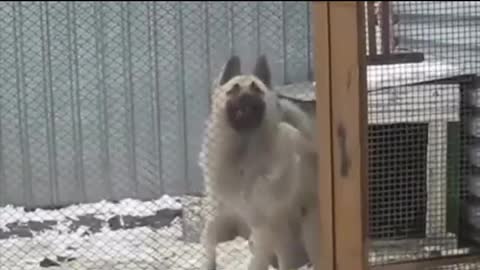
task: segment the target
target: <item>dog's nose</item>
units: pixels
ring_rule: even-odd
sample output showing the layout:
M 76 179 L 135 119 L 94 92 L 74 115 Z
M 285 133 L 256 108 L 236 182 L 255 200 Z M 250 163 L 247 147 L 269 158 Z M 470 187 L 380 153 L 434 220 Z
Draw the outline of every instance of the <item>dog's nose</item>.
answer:
M 250 105 L 255 101 L 256 97 L 248 93 L 243 93 L 239 98 L 239 102 L 242 106 L 246 106 L 245 107 Z

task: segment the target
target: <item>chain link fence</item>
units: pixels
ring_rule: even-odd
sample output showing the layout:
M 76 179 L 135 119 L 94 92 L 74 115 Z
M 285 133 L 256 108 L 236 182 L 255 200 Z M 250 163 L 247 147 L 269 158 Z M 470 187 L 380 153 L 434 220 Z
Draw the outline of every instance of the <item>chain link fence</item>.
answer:
M 369 35 L 373 29 L 377 29 L 377 36 L 368 38 L 369 44 L 376 40 L 376 48 L 367 48 L 371 54 L 377 48 L 386 60 L 382 64 L 377 56 L 375 63 L 367 67 L 369 90 L 368 96 L 369 110 L 369 231 L 372 244 L 369 258 L 370 264 L 377 266 L 451 257 L 457 255 L 476 255 L 478 249 L 476 244 L 478 225 L 475 216 L 479 213 L 476 204 L 476 137 L 476 110 L 477 74 L 480 67 L 477 41 L 479 23 L 475 16 L 480 10 L 480 5 L 475 2 L 443 2 L 423 1 L 393 2 L 380 1 L 369 3 L 366 21 Z M 480 269 L 480 265 L 466 263 L 438 269 Z
M 272 75 L 272 85 L 284 98 L 293 101 L 311 116 L 315 115 L 311 3 L 305 2 L 173 2 L 0 2 L 0 270 L 59 268 L 68 269 L 202 269 L 206 257 L 199 240 L 205 221 L 213 213 L 205 196 L 204 177 L 199 159 L 208 115 L 211 111 L 213 86 L 228 59 L 235 54 L 241 58 L 243 72 L 252 71 L 259 55 L 266 54 Z M 463 254 L 476 254 L 478 234 L 477 141 L 477 77 L 480 57 L 477 46 L 479 5 L 475 2 L 397 2 L 373 1 L 365 4 L 366 25 L 369 143 L 369 264 L 379 265 Z M 240 237 L 219 245 L 217 261 L 220 269 L 245 269 L 251 255 L 248 241 Z M 463 264 L 460 269 L 479 269 L 476 264 Z
M 200 269 L 204 258 L 199 239 L 207 212 L 203 202 L 204 182 L 198 159 L 207 116 L 210 111 L 212 84 L 231 55 L 240 55 L 244 70 L 251 68 L 259 55 L 266 54 L 272 73 L 272 81 L 275 86 L 307 82 L 312 79 L 312 41 L 309 2 L 177 2 L 0 2 L 0 269 L 40 269 L 54 267 L 68 269 Z M 241 238 L 220 246 L 218 261 L 222 269 L 237 269 L 249 260 L 248 243 Z

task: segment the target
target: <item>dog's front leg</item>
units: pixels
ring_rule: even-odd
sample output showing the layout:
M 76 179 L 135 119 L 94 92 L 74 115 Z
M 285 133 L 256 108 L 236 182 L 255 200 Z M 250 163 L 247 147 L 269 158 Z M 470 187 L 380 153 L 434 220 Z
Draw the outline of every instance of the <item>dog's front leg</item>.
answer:
M 228 214 L 223 211 L 219 211 L 206 225 L 204 231 L 203 241 L 203 246 L 205 251 L 206 259 L 204 270 L 216 270 L 216 248 L 218 244 L 224 242 L 234 240 L 237 236 L 241 236 L 248 239 L 248 232 L 245 226 L 242 227 L 243 224 L 239 224 L 239 220 L 233 216 Z
M 319 233 L 319 229 L 320 223 L 319 225 L 318 207 L 314 206 L 307 211 L 306 215 L 303 220 L 302 229 L 302 239 L 304 243 L 306 251 L 313 266 L 313 270 L 318 270 L 321 268 L 320 265 L 321 262 L 318 256 L 320 248 L 320 241 L 321 241 Z
M 268 270 L 271 260 L 275 257 L 273 251 L 272 239 L 269 232 L 261 229 L 254 229 L 251 235 L 251 239 L 253 243 L 252 252 L 252 258 L 249 265 L 248 270 Z

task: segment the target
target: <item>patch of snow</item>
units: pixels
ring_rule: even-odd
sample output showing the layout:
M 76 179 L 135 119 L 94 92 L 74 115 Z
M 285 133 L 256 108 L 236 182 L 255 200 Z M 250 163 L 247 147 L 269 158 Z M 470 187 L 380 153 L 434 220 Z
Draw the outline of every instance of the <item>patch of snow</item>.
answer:
M 71 270 L 160 270 L 187 270 L 202 269 L 205 257 L 200 243 L 183 240 L 185 226 L 181 217 L 176 217 L 169 226 L 158 229 L 153 229 L 148 226 L 122 230 L 112 230 L 105 224 L 98 233 L 87 235 L 88 227 L 80 227 L 73 232 L 68 230 L 68 224 L 72 221 L 67 219 L 57 220 L 58 224 L 50 230 L 39 232 L 33 232 L 33 237 L 15 238 L 0 240 L 0 270 L 44 270 L 49 269 L 56 270 L 60 269 Z M 228 270 L 246 270 L 251 255 L 248 246 L 248 242 L 239 238 L 232 241 L 220 244 L 217 249 L 219 269 Z M 169 207 L 178 208 L 189 199 L 185 198 L 175 199 L 165 197 L 158 201 L 150 203 L 141 203 L 134 200 L 125 200 L 116 207 L 104 208 L 99 207 L 109 204 L 94 204 L 98 211 L 87 212 L 97 215 L 101 214 L 106 217 L 113 213 L 122 215 L 131 214 L 149 214 L 148 210 L 136 211 L 127 208 L 135 208 L 141 205 L 145 208 L 156 209 Z M 49 219 L 73 213 L 87 214 L 81 210 L 91 207 L 91 205 L 70 207 L 70 211 L 61 210 L 26 212 L 21 208 L 8 207 L 8 210 L 2 209 L 2 214 L 7 216 L 10 222 L 16 220 Z M 39 263 L 47 259 L 61 265 L 58 267 L 42 268 Z M 58 256 L 73 260 L 65 262 L 58 262 Z M 22 214 L 28 215 L 22 218 Z
M 369 91 L 387 87 L 395 87 L 429 81 L 456 76 L 460 75 L 464 72 L 460 67 L 447 62 L 437 61 L 425 61 L 418 63 L 405 63 L 386 65 L 375 65 L 367 67 L 367 86 Z
M 393 88 L 442 79 L 466 74 L 466 72 L 457 65 L 442 61 L 425 61 L 418 63 L 406 63 L 383 65 L 373 65 L 367 66 L 366 74 L 367 78 L 367 86 L 368 92 L 375 92 L 380 89 Z M 315 81 L 301 82 L 284 85 L 275 86 L 275 90 L 282 96 L 303 101 L 312 101 L 316 100 Z M 422 91 L 422 88 L 418 88 L 417 91 Z
M 25 223 L 31 221 L 35 221 L 40 222 L 48 220 L 55 220 L 61 222 L 70 219 L 77 220 L 76 216 L 91 215 L 99 219 L 106 220 L 117 215 L 146 216 L 153 215 L 156 211 L 164 209 L 182 209 L 182 204 L 178 200 L 167 195 L 163 195 L 160 199 L 153 201 L 143 201 L 132 199 L 126 199 L 122 200 L 117 203 L 108 202 L 104 200 L 97 203 L 81 204 L 74 205 L 57 210 L 51 210 L 37 209 L 34 211 L 27 211 L 22 207 L 16 207 L 9 205 L 0 209 L 0 230 L 8 231 L 7 224 L 16 222 Z
M 0 241 L 0 270 L 21 269 L 44 269 L 38 265 L 45 257 L 55 261 L 57 255 L 76 259 L 74 261 L 63 263 L 61 269 L 118 269 L 164 269 L 200 269 L 204 257 L 199 243 L 186 243 L 178 239 L 181 234 L 181 225 L 179 221 L 171 226 L 165 229 L 155 230 L 145 227 L 127 230 L 111 231 L 105 228 L 102 232 L 86 237 L 80 237 L 81 232 L 66 234 L 56 231 L 50 231 L 36 235 L 32 238 L 9 239 Z M 218 249 L 219 253 L 219 264 L 222 269 L 244 269 L 249 258 L 248 243 L 241 239 L 222 244 Z
M 25 269 L 46 270 L 38 265 L 45 257 L 55 261 L 56 256 L 64 256 L 76 259 L 70 262 L 63 263 L 60 268 L 50 268 L 54 269 L 70 269 L 83 270 L 118 269 L 131 270 L 136 269 L 179 270 L 186 270 L 201 269 L 205 257 L 200 244 L 194 243 L 185 243 L 172 236 L 167 237 L 159 231 L 154 231 L 144 227 L 129 230 L 117 231 L 107 231 L 87 237 L 76 237 L 69 235 L 50 233 L 39 235 L 33 239 L 19 239 L 0 241 L 0 270 Z M 232 241 L 223 243 L 217 248 L 219 269 L 232 270 L 246 270 L 250 255 L 247 242 L 241 239 L 236 239 Z M 71 245 L 62 244 L 67 242 Z

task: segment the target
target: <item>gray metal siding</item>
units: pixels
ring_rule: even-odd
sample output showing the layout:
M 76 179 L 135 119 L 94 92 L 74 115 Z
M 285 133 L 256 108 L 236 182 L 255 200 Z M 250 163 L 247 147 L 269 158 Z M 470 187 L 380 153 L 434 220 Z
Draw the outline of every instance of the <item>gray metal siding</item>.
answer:
M 10 204 L 30 206 L 57 206 L 74 203 L 131 197 L 145 199 L 155 198 L 164 194 L 181 194 L 203 191 L 202 179 L 197 160 L 205 118 L 208 112 L 210 84 L 231 53 L 241 55 L 246 71 L 253 66 L 256 57 L 261 53 L 266 53 L 272 66 L 274 83 L 279 84 L 304 81 L 311 76 L 312 39 L 310 29 L 310 11 L 307 2 L 142 2 L 1 2 L 0 10 L 0 205 Z
M 9 204 L 32 206 L 56 206 L 74 203 L 131 197 L 145 199 L 155 198 L 164 194 L 201 193 L 203 183 L 197 160 L 204 120 L 208 112 L 210 84 L 227 58 L 234 52 L 242 57 L 244 70 L 251 68 L 260 52 L 268 55 L 275 84 L 302 82 L 312 77 L 312 40 L 309 5 L 305 2 L 144 2 L 140 3 L 90 2 L 1 2 L 0 11 L 0 205 Z M 427 53 L 427 59 L 441 59 L 460 64 L 468 72 L 478 72 L 480 65 L 480 51 L 478 47 L 480 21 L 475 2 L 410 1 L 394 3 L 394 11 L 401 17 L 395 31 L 402 47 Z

